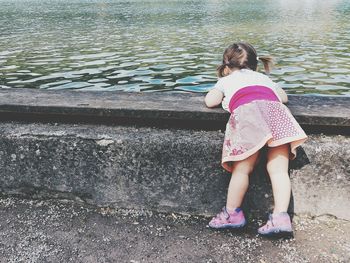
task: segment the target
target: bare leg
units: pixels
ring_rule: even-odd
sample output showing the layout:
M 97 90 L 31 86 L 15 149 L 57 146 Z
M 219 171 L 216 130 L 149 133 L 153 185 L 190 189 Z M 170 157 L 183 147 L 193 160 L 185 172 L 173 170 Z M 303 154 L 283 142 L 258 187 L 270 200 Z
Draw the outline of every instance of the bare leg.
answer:
M 291 184 L 290 179 L 288 174 L 289 152 L 289 145 L 285 144 L 277 147 L 272 147 L 268 149 L 267 158 L 267 169 L 271 181 L 274 199 L 274 209 L 273 213 L 287 212 L 290 200 L 291 192 Z
M 232 175 L 228 189 L 226 208 L 228 211 L 232 211 L 236 208 L 240 207 L 242 203 L 245 194 L 248 188 L 249 182 L 249 174 L 252 172 L 259 153 L 258 152 L 244 160 L 240 161 L 234 162 Z

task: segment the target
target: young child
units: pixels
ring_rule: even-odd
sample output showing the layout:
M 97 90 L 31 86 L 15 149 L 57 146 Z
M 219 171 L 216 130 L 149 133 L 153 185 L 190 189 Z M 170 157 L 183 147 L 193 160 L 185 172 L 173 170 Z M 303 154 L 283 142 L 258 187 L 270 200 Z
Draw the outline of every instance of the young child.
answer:
M 266 75 L 256 72 L 259 59 L 263 63 L 265 71 L 269 73 L 272 62 L 272 57 L 258 57 L 255 49 L 250 44 L 241 42 L 230 45 L 224 52 L 222 64 L 217 69 L 219 79 L 212 90 L 206 95 L 205 100 L 207 107 L 214 107 L 222 103 L 222 107 L 231 113 L 226 128 L 222 154 L 222 166 L 232 174 L 228 189 L 226 205 L 221 212 L 209 222 L 209 226 L 215 229 L 243 227 L 246 223 L 245 217 L 240 207 L 248 187 L 249 175 L 253 170 L 261 148 L 267 145 L 267 170 L 271 180 L 274 200 L 274 209 L 266 224 L 258 229 L 259 234 L 265 236 L 276 235 L 292 235 L 292 227 L 290 218 L 287 212 L 290 200 L 291 190 L 291 185 L 288 173 L 288 160 L 296 157 L 296 148 L 306 140 L 307 136 L 291 114 L 288 108 L 284 105 L 288 100 L 286 93 Z

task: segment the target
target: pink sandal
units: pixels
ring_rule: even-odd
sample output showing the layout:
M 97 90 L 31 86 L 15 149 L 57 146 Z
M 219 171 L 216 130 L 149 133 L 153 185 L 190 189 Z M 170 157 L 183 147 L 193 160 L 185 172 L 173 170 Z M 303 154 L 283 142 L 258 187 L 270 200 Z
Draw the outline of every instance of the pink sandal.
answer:
M 270 237 L 293 237 L 293 231 L 291 221 L 289 215 L 285 212 L 280 212 L 282 213 L 271 214 L 269 215 L 269 219 L 266 224 L 258 229 L 258 233 L 263 236 Z
M 246 225 L 246 221 L 243 212 L 241 208 L 237 208 L 232 212 L 228 212 L 226 208 L 227 207 L 224 207 L 221 212 L 214 217 L 209 223 L 209 227 L 215 229 L 237 228 L 240 228 Z

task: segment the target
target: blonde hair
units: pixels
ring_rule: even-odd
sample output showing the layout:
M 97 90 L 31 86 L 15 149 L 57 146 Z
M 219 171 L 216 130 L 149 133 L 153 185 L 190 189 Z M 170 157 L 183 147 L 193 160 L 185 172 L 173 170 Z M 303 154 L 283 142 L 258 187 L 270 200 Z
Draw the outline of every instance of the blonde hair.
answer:
M 227 75 L 227 69 L 233 69 L 235 68 L 242 69 L 246 68 L 255 71 L 257 70 L 257 66 L 259 59 L 263 63 L 265 72 L 269 73 L 272 68 L 273 64 L 273 58 L 270 56 L 266 56 L 258 57 L 255 48 L 251 44 L 243 42 L 239 42 L 231 45 L 225 49 L 223 56 L 222 64 L 217 67 L 217 73 L 218 77 L 223 77 Z

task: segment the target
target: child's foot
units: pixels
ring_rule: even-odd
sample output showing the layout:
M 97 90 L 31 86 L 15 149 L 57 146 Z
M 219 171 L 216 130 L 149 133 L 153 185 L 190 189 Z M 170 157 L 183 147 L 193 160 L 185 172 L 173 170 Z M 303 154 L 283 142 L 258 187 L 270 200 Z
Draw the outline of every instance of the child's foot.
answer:
M 258 233 L 263 236 L 272 237 L 292 237 L 293 235 L 293 231 L 291 221 L 289 216 L 287 212 L 283 212 L 281 213 L 271 214 L 269 215 L 269 219 L 266 224 L 258 229 Z
M 216 229 L 235 228 L 239 228 L 245 226 L 246 222 L 243 212 L 240 208 L 236 208 L 233 212 L 228 212 L 226 208 L 227 207 L 224 207 L 221 212 L 214 217 L 209 223 L 209 227 Z

